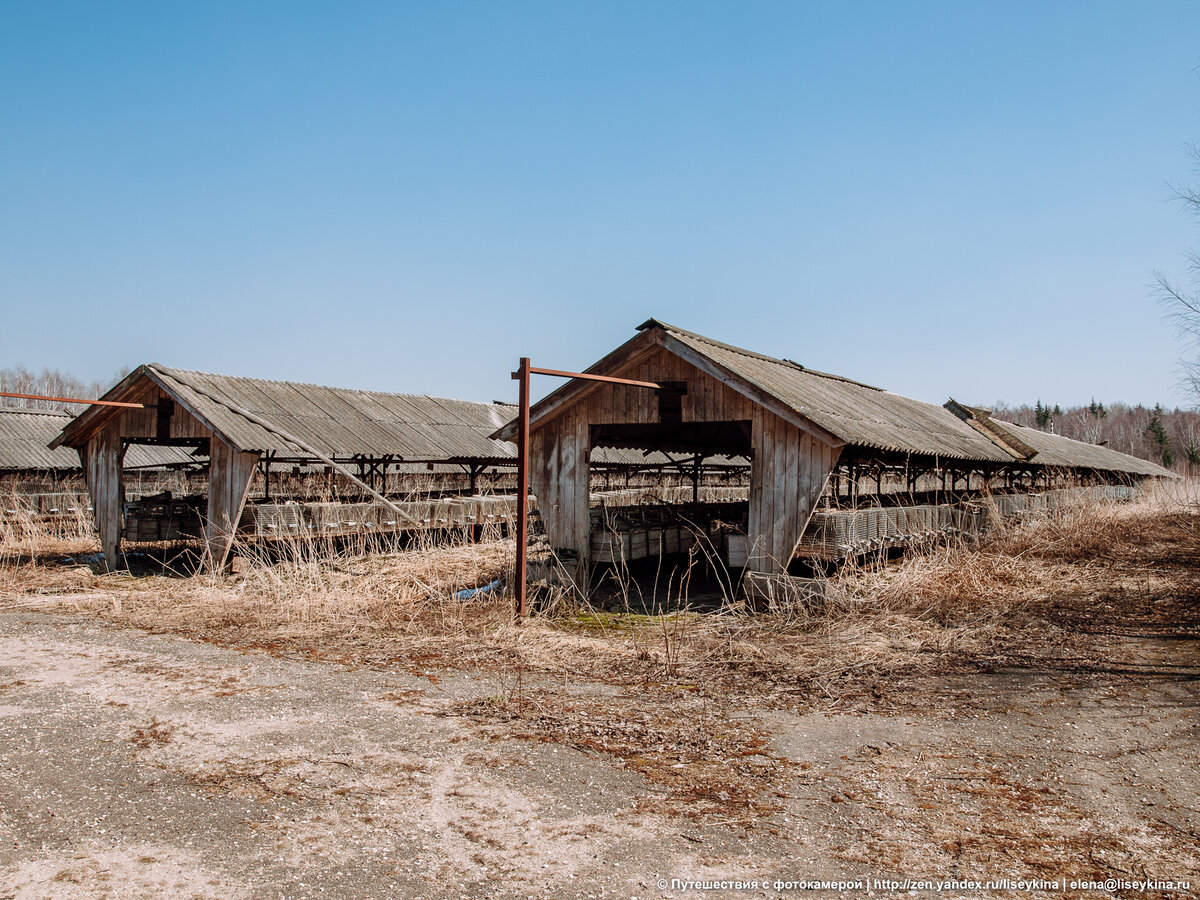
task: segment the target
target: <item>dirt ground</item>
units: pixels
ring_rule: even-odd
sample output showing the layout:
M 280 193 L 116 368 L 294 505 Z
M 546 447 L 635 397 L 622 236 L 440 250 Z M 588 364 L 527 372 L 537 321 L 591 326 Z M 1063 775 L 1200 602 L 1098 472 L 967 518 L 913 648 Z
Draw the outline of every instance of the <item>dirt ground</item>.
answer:
M 770 739 L 758 762 L 768 770 L 769 801 L 725 815 L 688 816 L 665 784 L 617 756 L 537 734 L 537 718 L 480 715 L 514 689 L 492 676 L 419 676 L 235 649 L 79 619 L 10 610 L 0 616 L 0 896 L 15 898 L 185 897 L 266 898 L 347 897 L 1004 896 L 995 890 L 689 890 L 672 881 L 777 881 L 901 879 L 1104 878 L 1196 881 L 1200 870 L 1199 682 L 1194 649 L 1170 640 L 1131 646 L 1121 663 L 1152 666 L 1153 675 L 1091 673 L 1071 677 L 1018 670 L 930 678 L 901 685 L 912 703 L 883 702 L 880 708 L 732 711 L 729 720 Z M 1046 891 L 1057 896 L 1197 896 L 1196 891 Z M 675 771 L 687 776 L 686 753 Z
M 0 900 L 41 898 L 940 897 L 1198 897 L 1200 889 L 1200 516 L 1126 511 L 1068 530 L 1060 523 L 883 572 L 868 585 L 881 599 L 867 611 L 802 622 L 736 615 L 620 619 L 599 613 L 507 625 L 495 608 L 421 604 L 408 620 L 395 614 L 408 601 L 358 597 L 408 579 L 420 587 L 466 553 L 503 565 L 498 549 L 437 551 L 413 564 L 390 561 L 375 582 L 363 561 L 333 566 L 281 616 L 276 572 L 216 583 L 95 574 L 72 563 L 16 558 L 0 574 Z M 344 607 L 316 608 L 333 595 Z

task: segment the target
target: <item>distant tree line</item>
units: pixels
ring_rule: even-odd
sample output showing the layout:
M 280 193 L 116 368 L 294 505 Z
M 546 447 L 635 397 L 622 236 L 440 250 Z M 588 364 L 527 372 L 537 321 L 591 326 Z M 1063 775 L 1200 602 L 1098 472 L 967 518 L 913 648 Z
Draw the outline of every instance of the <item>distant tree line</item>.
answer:
M 1045 404 L 1039 398 L 1034 405 L 1010 406 L 998 403 L 994 411 L 996 418 L 1094 444 L 1102 444 L 1118 451 L 1149 460 L 1187 474 L 1200 474 L 1200 412 L 1176 408 L 1168 410 L 1157 404 L 1153 407 L 1115 403 L 1106 405 L 1093 400 L 1087 405 L 1062 408 L 1059 404 Z
M 118 380 L 128 373 L 128 369 L 123 370 L 111 381 L 105 382 L 97 381 L 87 382 L 61 370 L 44 368 L 39 372 L 33 372 L 22 366 L 0 368 L 0 392 L 31 394 L 46 396 L 97 399 Z M 0 397 L 0 405 L 20 408 L 65 410 L 76 413 L 85 408 L 78 404 L 67 404 L 58 402 Z

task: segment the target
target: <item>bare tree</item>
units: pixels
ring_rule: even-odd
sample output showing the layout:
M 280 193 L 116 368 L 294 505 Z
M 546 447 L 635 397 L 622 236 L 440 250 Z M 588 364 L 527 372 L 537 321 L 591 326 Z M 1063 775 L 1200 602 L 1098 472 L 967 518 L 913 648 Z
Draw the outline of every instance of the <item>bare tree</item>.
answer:
M 1172 280 L 1160 272 L 1155 273 L 1156 296 L 1170 322 L 1184 345 L 1184 354 L 1180 365 L 1182 380 L 1194 397 L 1200 399 L 1200 251 L 1192 251 L 1187 256 L 1186 281 L 1182 283 Z M 1174 195 L 1183 205 L 1187 214 L 1200 220 L 1200 185 L 1171 185 Z M 1200 144 L 1188 148 L 1194 172 L 1200 177 Z
M 46 367 L 39 373 L 32 372 L 23 366 L 0 368 L 0 391 L 6 392 L 45 395 L 60 397 L 65 396 L 89 399 L 98 397 L 112 384 L 99 381 L 86 382 L 71 374 Z M 59 409 L 75 412 L 82 410 L 83 406 L 54 401 L 11 398 L 0 398 L 0 406 L 11 406 L 38 409 Z M 118 373 L 117 380 L 129 373 L 127 368 Z

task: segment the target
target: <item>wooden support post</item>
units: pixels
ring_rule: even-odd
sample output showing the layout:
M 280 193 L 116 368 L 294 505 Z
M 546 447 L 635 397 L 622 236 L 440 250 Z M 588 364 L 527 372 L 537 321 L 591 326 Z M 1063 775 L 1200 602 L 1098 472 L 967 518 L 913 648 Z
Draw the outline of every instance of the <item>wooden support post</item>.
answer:
M 120 436 L 118 419 L 110 423 L 93 436 L 82 451 L 87 486 L 92 503 L 98 533 L 104 555 L 104 563 L 106 571 L 114 571 L 120 568 L 120 546 L 123 493 L 121 479 L 123 458 L 125 450 Z
M 270 501 L 270 475 L 271 459 L 275 451 L 264 453 L 262 460 L 262 468 L 264 479 L 264 500 Z
M 205 536 L 208 546 L 209 564 L 213 571 L 221 571 L 226 565 L 255 468 L 260 454 L 239 452 L 214 435 L 210 443 L 210 464 L 207 520 L 205 524 Z

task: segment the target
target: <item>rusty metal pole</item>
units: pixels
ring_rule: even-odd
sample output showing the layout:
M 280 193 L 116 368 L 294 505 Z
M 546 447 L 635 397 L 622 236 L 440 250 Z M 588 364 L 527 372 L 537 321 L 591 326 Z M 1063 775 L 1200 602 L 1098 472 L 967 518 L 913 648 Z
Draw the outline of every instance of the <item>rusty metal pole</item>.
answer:
M 522 357 L 518 371 L 511 373 L 511 379 L 519 381 L 519 404 L 517 438 L 518 451 L 517 476 L 516 566 L 515 577 L 515 612 L 518 619 L 523 619 L 527 614 L 527 569 L 529 474 L 529 446 L 530 412 L 529 389 L 531 374 L 536 374 L 657 389 L 662 387 L 657 383 L 584 373 L 579 373 L 531 367 L 529 358 Z
M 519 383 L 517 500 L 516 569 L 515 577 L 516 615 L 520 620 L 526 616 L 528 518 L 529 431 L 530 419 L 529 387 L 530 377 L 530 358 L 521 358 L 519 371 L 511 374 Z

